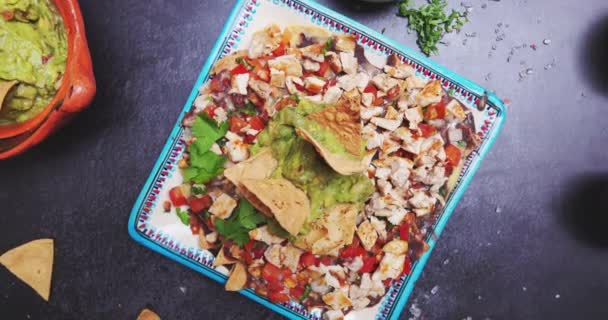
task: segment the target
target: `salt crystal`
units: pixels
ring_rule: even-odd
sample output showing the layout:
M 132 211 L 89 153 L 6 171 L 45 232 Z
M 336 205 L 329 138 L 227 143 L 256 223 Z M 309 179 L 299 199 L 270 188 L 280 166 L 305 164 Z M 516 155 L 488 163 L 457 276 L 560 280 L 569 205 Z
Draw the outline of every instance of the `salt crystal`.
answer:
M 183 294 L 185 294 L 187 290 L 187 288 L 182 286 L 180 286 L 179 289 Z
M 482 10 L 483 9 L 486 9 L 487 8 L 487 4 L 485 3 L 481 5 Z
M 414 318 L 414 319 L 418 319 L 421 315 L 422 314 L 422 310 L 414 303 L 410 306 L 409 312 L 410 310 L 410 312 Z
M 560 294 L 556 294 L 555 297 L 557 299 L 559 299 L 561 297 Z
M 492 45 L 492 50 L 496 50 L 497 49 L 497 45 L 495 44 Z
M 496 213 L 501 213 L 502 211 L 501 207 L 497 206 L 495 210 Z
M 438 292 L 439 288 L 437 285 L 433 287 L 430 292 L 431 292 L 432 295 L 434 295 Z
M 534 73 L 533 69 L 532 68 L 528 68 L 527 70 L 526 68 L 526 74 L 530 75 Z
M 447 260 L 446 258 L 443 262 L 443 265 L 445 265 L 449 264 L 450 260 L 449 257 Z
M 473 33 L 465 33 L 466 38 L 467 37 L 472 37 L 470 38 L 475 37 L 477 36 L 477 33 L 475 32 L 471 32 Z
M 527 291 L 527 287 L 525 286 L 523 286 L 522 289 L 523 291 Z
M 480 300 L 482 300 L 482 296 L 480 295 L 478 295 L 477 299 Z
M 548 45 L 552 44 L 551 43 L 551 39 L 544 39 L 543 42 L 543 44 Z

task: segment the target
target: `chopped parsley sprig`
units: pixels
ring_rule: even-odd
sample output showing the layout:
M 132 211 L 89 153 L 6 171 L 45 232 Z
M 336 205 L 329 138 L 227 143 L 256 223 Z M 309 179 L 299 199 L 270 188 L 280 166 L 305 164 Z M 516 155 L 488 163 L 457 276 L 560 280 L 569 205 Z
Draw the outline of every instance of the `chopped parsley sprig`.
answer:
M 184 180 L 200 184 L 207 183 L 215 177 L 223 173 L 224 165 L 226 158 L 216 154 L 210 150 L 211 146 L 225 135 L 228 129 L 228 122 L 223 122 L 219 124 L 205 113 L 201 113 L 196 118 L 191 130 L 193 136 L 197 139 L 187 148 L 190 155 L 189 166 L 183 169 Z
M 464 14 L 453 9 L 449 15 L 444 11 L 447 6 L 447 0 L 428 0 L 428 4 L 424 4 L 418 8 L 413 8 L 413 0 L 400 0 L 398 15 L 408 19 L 408 27 L 417 32 L 418 38 L 417 42 L 422 52 L 429 56 L 438 52 L 437 43 L 443 38 L 444 34 L 449 33 L 456 29 L 460 29 L 468 20 L 465 13 Z

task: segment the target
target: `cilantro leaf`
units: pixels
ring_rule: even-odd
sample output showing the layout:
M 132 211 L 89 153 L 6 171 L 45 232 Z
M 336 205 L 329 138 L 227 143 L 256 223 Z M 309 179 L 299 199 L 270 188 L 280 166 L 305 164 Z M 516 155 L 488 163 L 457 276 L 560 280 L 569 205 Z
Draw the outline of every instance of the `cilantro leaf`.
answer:
M 204 152 L 208 150 L 212 145 L 216 141 L 221 138 L 225 135 L 227 131 L 229 126 L 227 122 L 223 122 L 219 125 L 215 120 L 211 118 L 205 113 L 201 113 L 196 119 L 192 127 L 192 133 L 196 140 L 195 144 L 199 152 Z
M 241 246 L 245 245 L 249 240 L 249 231 L 255 228 L 266 221 L 266 217 L 259 212 L 245 199 L 241 199 L 238 206 L 230 218 L 225 220 L 218 218 L 215 219 L 215 224 L 217 232 Z
M 188 226 L 190 223 L 190 216 L 188 212 L 187 211 L 183 211 L 181 208 L 177 207 L 176 209 L 176 213 L 178 217 L 181 221 L 184 224 Z
M 331 37 L 329 38 L 328 38 L 322 50 L 321 51 L 322 54 L 324 55 L 333 48 L 334 43 L 334 39 Z

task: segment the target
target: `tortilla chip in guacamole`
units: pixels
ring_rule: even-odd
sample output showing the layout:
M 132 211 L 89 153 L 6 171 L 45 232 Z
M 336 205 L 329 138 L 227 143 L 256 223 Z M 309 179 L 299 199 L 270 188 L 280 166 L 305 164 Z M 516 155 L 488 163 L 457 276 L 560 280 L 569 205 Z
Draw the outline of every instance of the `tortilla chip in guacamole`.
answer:
M 358 211 L 357 205 L 351 204 L 338 204 L 330 209 L 320 218 L 311 224 L 311 231 L 305 235 L 299 236 L 294 243 L 295 246 L 319 255 L 328 255 L 337 256 L 340 249 L 345 246 L 351 244 L 353 239 L 356 227 L 356 219 Z
M 246 179 L 241 182 L 243 186 L 249 193 L 253 195 L 269 210 L 280 225 L 287 231 L 294 236 L 299 233 L 311 211 L 310 202 L 305 192 L 299 189 L 288 180 L 281 178 L 276 179 L 265 179 L 261 180 L 251 179 Z

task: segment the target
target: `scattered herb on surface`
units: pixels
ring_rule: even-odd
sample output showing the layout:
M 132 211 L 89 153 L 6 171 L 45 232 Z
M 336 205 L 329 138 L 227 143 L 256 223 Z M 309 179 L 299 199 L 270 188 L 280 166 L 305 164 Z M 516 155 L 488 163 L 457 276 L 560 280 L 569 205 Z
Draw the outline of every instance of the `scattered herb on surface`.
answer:
M 192 128 L 192 135 L 197 139 L 187 148 L 190 155 L 189 167 L 183 168 L 183 175 L 185 180 L 201 184 L 207 183 L 212 179 L 223 172 L 223 168 L 226 158 L 218 155 L 210 151 L 211 146 L 225 135 L 228 129 L 228 122 L 223 122 L 219 124 L 213 119 L 208 116 L 203 112 L 196 118 Z
M 326 42 L 321 52 L 324 55 L 329 51 L 332 49 L 334 43 L 334 39 L 331 37 L 329 37 Z
M 302 302 L 303 301 L 309 296 L 312 291 L 312 288 L 310 284 L 306 284 L 304 290 L 304 291 L 299 300 Z
M 457 145 L 462 148 L 466 148 L 467 146 L 467 145 L 466 141 L 460 140 L 462 141 L 458 141 L 457 144 Z
M 447 5 L 447 0 L 429 0 L 428 4 L 424 4 L 418 8 L 413 8 L 413 0 L 400 0 L 398 15 L 408 19 L 408 27 L 412 30 L 416 31 L 418 35 L 418 44 L 423 53 L 429 56 L 438 52 L 437 43 L 441 40 L 445 33 L 449 33 L 456 29 L 460 29 L 468 20 L 465 14 L 454 10 L 448 15 L 444 12 Z
M 183 224 L 188 226 L 190 223 L 190 216 L 188 212 L 181 209 L 182 208 L 176 207 L 176 214 Z
M 243 65 L 246 69 L 250 71 L 254 69 L 254 67 L 246 60 L 241 57 L 237 58 L 234 60 L 239 64 Z
M 215 219 L 216 230 L 225 237 L 235 242 L 240 246 L 245 245 L 249 240 L 249 231 L 256 228 L 260 224 L 264 223 L 267 219 L 266 217 L 256 210 L 254 208 L 246 199 L 241 199 L 237 207 L 231 217 L 225 220 L 218 218 Z
M 240 109 L 239 112 L 240 112 L 247 115 L 254 116 L 257 114 L 257 109 L 255 105 L 250 101 L 248 101 L 244 108 Z
M 191 191 L 193 195 L 201 195 L 207 192 L 205 185 L 194 185 L 191 187 Z

